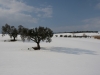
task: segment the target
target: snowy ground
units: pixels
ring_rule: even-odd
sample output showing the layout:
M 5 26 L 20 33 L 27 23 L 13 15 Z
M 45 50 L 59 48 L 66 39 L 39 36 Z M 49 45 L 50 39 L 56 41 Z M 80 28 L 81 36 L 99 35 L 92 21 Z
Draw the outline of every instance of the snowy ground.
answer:
M 100 40 L 95 39 L 91 38 L 72 38 L 54 37 L 52 38 L 52 42 L 50 43 L 41 42 L 41 45 L 42 49 L 37 51 L 34 50 L 30 47 L 36 46 L 36 43 L 32 42 L 22 42 L 19 38 L 19 41 L 15 42 L 4 42 L 4 40 L 8 40 L 10 39 L 9 36 L 2 37 L 0 34 L 0 75 L 100 75 Z M 29 47 L 29 51 L 28 49 Z

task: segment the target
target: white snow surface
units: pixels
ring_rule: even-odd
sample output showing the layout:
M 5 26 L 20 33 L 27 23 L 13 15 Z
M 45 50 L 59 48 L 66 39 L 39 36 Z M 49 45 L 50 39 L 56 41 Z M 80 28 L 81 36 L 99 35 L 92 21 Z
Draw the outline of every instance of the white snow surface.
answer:
M 15 42 L 11 42 L 5 41 L 4 43 L 4 40 L 8 40 L 10 39 L 9 36 L 4 36 L 3 38 L 0 34 L 0 75 L 100 75 L 100 40 L 99 40 L 92 38 L 71 38 L 57 37 L 53 37 L 51 43 L 42 42 L 40 43 L 41 49 L 42 50 L 33 50 L 32 47 L 36 46 L 36 43 L 32 42 L 33 41 L 29 42 L 28 41 L 24 42 L 21 41 L 20 37 L 16 38 L 19 40 Z M 29 47 L 29 51 L 28 49 Z
M 79 36 L 83 36 L 84 34 L 88 36 L 98 36 L 99 35 L 100 37 L 100 32 L 96 33 L 62 33 L 56 34 L 53 36 L 58 35 L 59 38 L 61 34 L 62 35 L 64 36 L 65 35 L 69 36 L 69 35 L 73 36 L 74 35 Z

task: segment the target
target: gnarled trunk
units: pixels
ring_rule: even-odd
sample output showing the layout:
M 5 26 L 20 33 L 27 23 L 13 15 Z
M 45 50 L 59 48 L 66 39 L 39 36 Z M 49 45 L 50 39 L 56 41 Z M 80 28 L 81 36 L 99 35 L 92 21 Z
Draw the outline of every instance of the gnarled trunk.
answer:
M 15 38 L 14 36 L 14 40 L 15 42 Z
M 14 38 L 10 41 L 16 41 L 16 38 L 15 40 L 16 37 L 12 37 Z
M 37 43 L 37 47 L 40 51 L 40 45 L 38 41 Z

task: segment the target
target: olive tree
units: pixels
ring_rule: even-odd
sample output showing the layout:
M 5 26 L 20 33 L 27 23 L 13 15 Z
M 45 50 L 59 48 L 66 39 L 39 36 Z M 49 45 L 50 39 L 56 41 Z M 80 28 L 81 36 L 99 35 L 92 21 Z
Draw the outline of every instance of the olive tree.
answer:
M 21 33 L 21 37 L 24 42 L 26 37 L 28 40 L 31 40 L 35 42 L 36 44 L 37 42 L 37 47 L 33 48 L 39 50 L 40 50 L 41 46 L 40 48 L 40 42 L 42 41 L 51 42 L 51 39 L 53 35 L 53 31 L 49 28 L 45 27 L 47 28 L 39 26 L 37 29 L 37 27 L 32 29 L 22 28 Z
M 12 38 L 13 36 L 13 40 L 11 41 L 13 41 L 17 40 L 14 38 L 16 38 L 18 34 L 18 30 L 13 26 L 11 26 L 7 24 L 4 25 L 6 26 L 2 26 L 2 36 L 6 36 L 4 35 L 7 34 Z

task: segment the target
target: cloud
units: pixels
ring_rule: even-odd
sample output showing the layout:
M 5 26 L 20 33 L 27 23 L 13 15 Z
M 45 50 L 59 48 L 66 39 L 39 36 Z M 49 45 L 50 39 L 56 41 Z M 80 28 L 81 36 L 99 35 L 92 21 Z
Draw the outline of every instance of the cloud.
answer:
M 48 6 L 44 7 L 36 7 L 28 5 L 23 2 L 23 0 L 0 0 L 0 23 L 3 24 L 7 23 L 10 24 L 14 24 L 12 25 L 16 24 L 15 25 L 23 24 L 28 25 L 26 24 L 30 25 L 28 24 L 38 23 L 39 17 L 44 18 L 48 18 L 52 17 L 52 7 Z M 36 15 L 38 16 L 33 16 Z
M 51 28 L 56 32 L 57 30 L 58 32 L 61 31 L 82 31 L 83 30 L 84 31 L 89 30 L 100 31 L 100 17 L 97 17 L 93 18 L 82 20 L 81 25 L 75 25 L 63 26 L 55 28 Z
M 29 6 L 22 2 L 17 0 L 0 0 L 0 6 L 1 4 L 2 8 L 7 9 L 9 9 L 10 13 L 16 13 L 25 11 L 30 12 L 32 12 L 33 7 L 31 6 Z
M 42 8 L 44 7 L 36 8 L 34 8 L 35 13 L 37 13 L 37 16 L 40 17 L 46 18 L 47 16 L 48 18 L 52 17 L 53 9 L 52 11 L 52 6 L 48 6 L 46 7 Z
M 77 26 L 70 25 L 72 26 L 64 26 L 53 28 L 51 29 L 55 32 L 64 32 L 69 31 L 67 32 L 72 31 L 79 31 L 84 30 L 84 26 L 75 25 Z
M 96 9 L 100 9 L 100 2 L 96 4 L 98 5 L 95 6 Z
M 46 13 L 42 16 L 45 17 L 52 17 L 51 13 L 52 15 L 52 8 L 53 7 L 49 6 L 48 7 L 41 9 L 41 13 L 42 12 Z
M 93 29 L 97 30 L 95 29 L 99 30 L 98 29 L 100 30 L 100 17 L 95 17 L 97 18 L 92 18 L 83 20 L 84 23 L 86 24 L 84 26 L 86 27 L 84 28 Z

